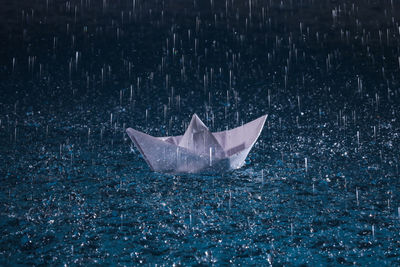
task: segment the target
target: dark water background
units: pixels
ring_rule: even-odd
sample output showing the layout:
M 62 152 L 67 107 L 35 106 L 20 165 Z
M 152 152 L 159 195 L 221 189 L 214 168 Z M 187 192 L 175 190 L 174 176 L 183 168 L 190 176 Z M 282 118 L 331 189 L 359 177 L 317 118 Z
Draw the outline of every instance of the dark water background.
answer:
M 163 0 L 71 1 L 57 0 L 10 1 L 0 0 L 0 265 L 74 265 L 193 264 L 292 265 L 400 265 L 399 103 L 400 99 L 400 5 L 399 1 L 253 0 L 203 1 Z M 165 175 L 151 172 L 125 133 L 125 128 L 132 127 L 156 136 L 181 134 L 195 111 L 213 131 L 235 127 L 264 114 L 269 114 L 265 127 L 243 168 L 223 175 Z

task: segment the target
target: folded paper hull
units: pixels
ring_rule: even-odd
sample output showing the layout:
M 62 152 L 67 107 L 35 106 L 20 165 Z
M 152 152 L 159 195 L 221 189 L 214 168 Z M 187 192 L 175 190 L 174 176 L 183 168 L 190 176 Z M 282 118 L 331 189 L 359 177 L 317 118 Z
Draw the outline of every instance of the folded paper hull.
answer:
M 266 115 L 260 118 L 242 126 L 228 131 L 213 133 L 209 132 L 205 126 L 195 114 L 184 136 L 168 137 L 154 137 L 130 128 L 127 129 L 127 133 L 150 167 L 153 171 L 165 173 L 189 173 L 212 172 L 223 172 L 239 168 L 243 165 L 248 154 L 258 137 L 266 120 Z

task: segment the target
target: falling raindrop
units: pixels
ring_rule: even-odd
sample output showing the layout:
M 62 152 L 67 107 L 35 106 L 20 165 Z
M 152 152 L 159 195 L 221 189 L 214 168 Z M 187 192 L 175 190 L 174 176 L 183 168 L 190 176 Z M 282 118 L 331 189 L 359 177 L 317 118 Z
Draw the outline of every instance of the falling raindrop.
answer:
M 359 192 L 357 187 L 356 189 L 356 198 L 357 206 L 359 206 Z

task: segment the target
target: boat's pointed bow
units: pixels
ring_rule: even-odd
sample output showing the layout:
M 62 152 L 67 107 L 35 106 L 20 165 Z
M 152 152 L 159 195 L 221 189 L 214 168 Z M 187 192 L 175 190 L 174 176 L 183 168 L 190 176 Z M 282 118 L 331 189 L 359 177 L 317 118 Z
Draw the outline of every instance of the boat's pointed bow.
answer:
M 264 115 L 259 118 L 260 120 L 261 125 L 260 129 L 260 133 L 261 132 L 263 128 L 267 118 L 268 118 L 268 114 L 266 114 Z
M 130 138 L 139 149 L 140 145 L 141 144 L 139 144 L 137 139 L 138 135 L 139 134 L 142 132 L 135 130 L 132 128 L 128 128 L 127 127 L 126 132 Z M 142 134 L 144 134 L 143 132 Z
M 254 133 L 253 139 L 251 143 L 253 143 L 254 144 L 257 140 L 262 131 L 266 121 L 268 114 L 266 114 L 248 123 L 246 128 L 250 131 Z

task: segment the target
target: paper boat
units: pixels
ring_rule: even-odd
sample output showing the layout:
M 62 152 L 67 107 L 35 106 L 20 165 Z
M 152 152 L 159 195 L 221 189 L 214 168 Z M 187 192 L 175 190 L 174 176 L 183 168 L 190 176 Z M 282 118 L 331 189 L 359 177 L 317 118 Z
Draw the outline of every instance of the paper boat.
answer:
M 218 132 L 210 132 L 209 130 L 196 114 L 194 114 L 188 127 L 184 134 L 179 136 L 159 137 L 154 137 L 139 131 L 129 128 L 125 130 L 149 166 L 154 171 L 164 173 L 189 173 L 212 172 L 222 172 L 242 167 L 249 152 L 258 138 L 262 130 L 267 117 L 266 115 L 234 129 Z

